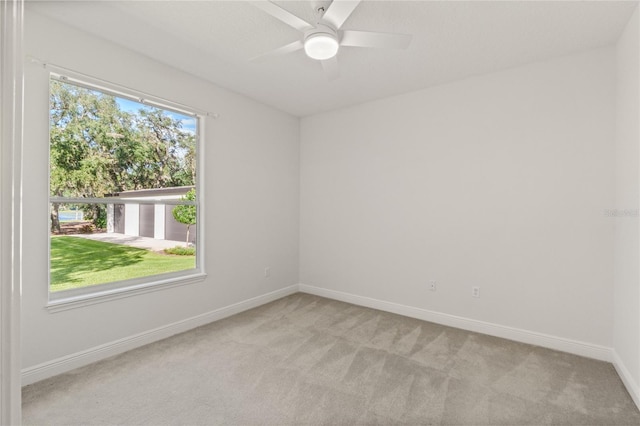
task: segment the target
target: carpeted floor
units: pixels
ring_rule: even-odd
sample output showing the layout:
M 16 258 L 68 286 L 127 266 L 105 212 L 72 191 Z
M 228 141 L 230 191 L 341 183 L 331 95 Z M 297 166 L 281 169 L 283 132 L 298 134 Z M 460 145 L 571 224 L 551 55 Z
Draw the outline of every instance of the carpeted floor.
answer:
M 24 388 L 23 393 L 23 420 L 26 425 L 90 424 L 207 425 L 393 424 L 614 425 L 640 425 L 640 415 L 611 364 L 447 327 L 314 296 L 299 293 L 249 311 Z

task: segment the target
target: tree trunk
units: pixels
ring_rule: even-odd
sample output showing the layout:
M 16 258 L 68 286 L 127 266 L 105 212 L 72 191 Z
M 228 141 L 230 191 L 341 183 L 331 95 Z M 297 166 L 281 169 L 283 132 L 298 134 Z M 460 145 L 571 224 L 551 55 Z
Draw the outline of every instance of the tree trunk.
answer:
M 190 230 L 190 224 L 187 225 L 186 243 L 186 247 L 189 247 Z
M 96 204 L 93 204 L 92 211 L 93 209 L 93 217 L 92 222 L 95 226 L 96 230 L 100 228 L 100 218 L 101 212 L 100 205 Z
M 52 203 L 51 222 L 51 232 L 54 232 L 61 233 L 61 228 L 59 218 L 59 203 Z

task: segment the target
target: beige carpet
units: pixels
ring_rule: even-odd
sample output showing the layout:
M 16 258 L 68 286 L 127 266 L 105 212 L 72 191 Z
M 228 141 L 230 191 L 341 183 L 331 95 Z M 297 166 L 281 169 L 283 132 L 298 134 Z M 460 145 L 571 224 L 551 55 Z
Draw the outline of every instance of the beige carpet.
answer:
M 394 424 L 613 425 L 640 425 L 640 415 L 611 364 L 464 331 L 357 306 L 299 293 L 232 317 L 24 388 L 23 417 L 25 425 L 91 424 L 206 425 Z

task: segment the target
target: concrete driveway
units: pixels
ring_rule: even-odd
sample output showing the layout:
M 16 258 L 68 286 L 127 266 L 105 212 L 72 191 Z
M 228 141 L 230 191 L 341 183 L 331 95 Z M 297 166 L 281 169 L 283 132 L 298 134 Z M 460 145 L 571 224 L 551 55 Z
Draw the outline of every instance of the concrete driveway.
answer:
M 163 240 L 138 236 L 133 236 L 117 233 L 95 233 L 93 234 L 81 234 L 67 235 L 70 236 L 89 239 L 130 246 L 155 251 L 162 251 L 167 248 L 171 248 L 177 246 L 185 246 L 185 241 Z

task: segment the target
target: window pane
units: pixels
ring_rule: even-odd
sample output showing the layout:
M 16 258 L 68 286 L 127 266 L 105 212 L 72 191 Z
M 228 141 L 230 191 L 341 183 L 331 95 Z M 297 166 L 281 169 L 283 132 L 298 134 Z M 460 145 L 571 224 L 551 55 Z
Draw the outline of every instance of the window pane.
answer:
M 120 281 L 136 280 L 147 276 L 151 282 L 160 275 L 196 269 L 197 223 L 197 118 L 109 94 L 52 78 L 50 89 L 50 291 L 54 292 Z

